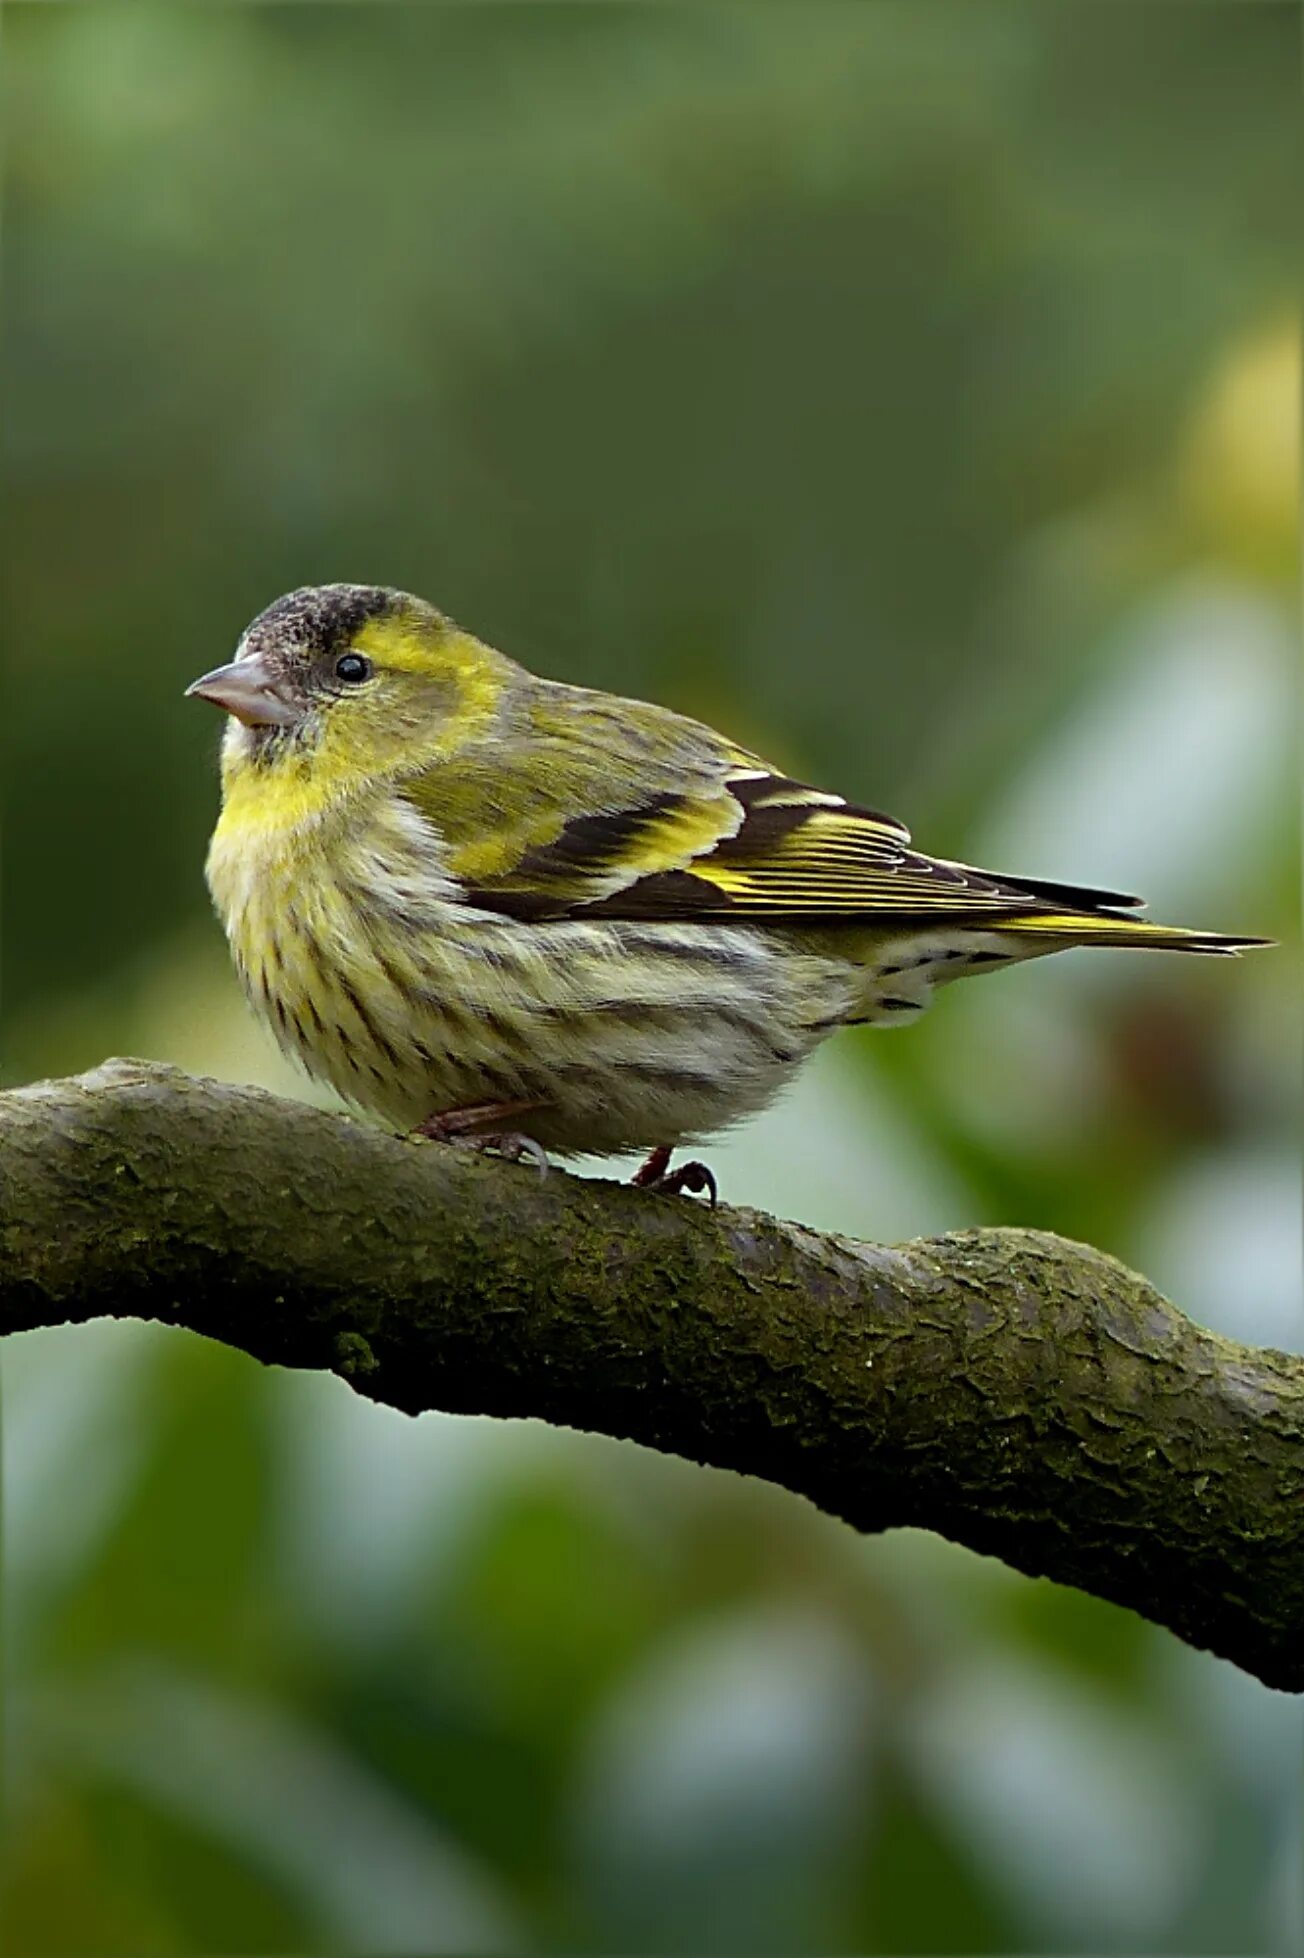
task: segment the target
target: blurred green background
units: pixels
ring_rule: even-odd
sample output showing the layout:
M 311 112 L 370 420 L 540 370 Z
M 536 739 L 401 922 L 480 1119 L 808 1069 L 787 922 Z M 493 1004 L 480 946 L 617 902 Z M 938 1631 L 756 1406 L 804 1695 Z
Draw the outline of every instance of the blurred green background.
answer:
M 1202 1321 L 1249 1340 L 1299 1346 L 1296 598 L 1298 11 L 1278 5 L 121 6 L 5 8 L 4 455 L 5 1079 L 78 1069 L 124 1051 L 304 1093 L 245 1014 L 200 879 L 215 799 L 216 716 L 179 696 L 277 592 L 331 578 L 406 584 L 545 673 L 653 696 L 714 720 L 795 770 L 901 815 L 940 853 L 1146 892 L 1159 916 L 1285 940 L 1243 965 L 1084 953 L 953 991 L 915 1031 L 848 1035 L 826 1048 L 785 1105 L 710 1152 L 727 1196 L 866 1237 L 1011 1221 L 1081 1235 L 1134 1262 Z M 1297 1706 L 1119 1612 L 912 1532 L 866 1542 L 770 1488 L 535 1425 L 401 1416 L 165 1329 L 106 1324 L 24 1337 L 5 1349 L 8 1825 L 0 1921 L 20 1954 L 332 1952 L 1281 1952 L 1299 1947 Z

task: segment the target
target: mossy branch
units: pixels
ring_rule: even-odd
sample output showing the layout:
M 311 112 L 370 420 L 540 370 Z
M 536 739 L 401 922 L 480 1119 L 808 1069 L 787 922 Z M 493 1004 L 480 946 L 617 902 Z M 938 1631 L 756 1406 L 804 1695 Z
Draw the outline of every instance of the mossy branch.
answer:
M 0 1094 L 0 1332 L 108 1315 L 162 1320 L 226 1342 L 268 1363 L 335 1370 L 358 1392 L 397 1407 L 533 1417 L 616 1436 L 784 1485 L 864 1532 L 910 1523 L 1131 1608 L 1280 1688 L 1304 1692 L 1304 1358 L 1246 1347 L 1197 1327 L 1110 1256 L 1050 1235 L 1015 1228 L 972 1231 L 886 1248 L 820 1235 L 762 1216 L 479 1159 L 443 1146 L 410 1144 L 339 1115 L 141 1062 L 114 1061 L 87 1075 Z

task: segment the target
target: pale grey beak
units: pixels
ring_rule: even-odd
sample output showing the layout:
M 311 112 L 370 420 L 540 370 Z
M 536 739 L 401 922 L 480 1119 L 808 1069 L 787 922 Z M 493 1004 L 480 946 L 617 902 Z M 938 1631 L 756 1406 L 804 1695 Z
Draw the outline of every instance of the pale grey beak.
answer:
M 186 688 L 186 695 L 204 699 L 224 709 L 247 726 L 289 726 L 301 719 L 300 710 L 291 704 L 277 691 L 275 678 L 263 660 L 256 654 L 212 670 Z

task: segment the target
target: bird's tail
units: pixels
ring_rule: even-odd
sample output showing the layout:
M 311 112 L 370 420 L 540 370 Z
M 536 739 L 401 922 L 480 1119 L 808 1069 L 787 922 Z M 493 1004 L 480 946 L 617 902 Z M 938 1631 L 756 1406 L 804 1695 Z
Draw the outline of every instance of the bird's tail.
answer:
M 1091 945 L 1173 950 L 1234 957 L 1246 949 L 1273 945 L 1275 941 L 1265 938 L 1236 936 L 1164 925 L 1107 912 L 1031 910 L 1026 914 L 1000 918 L 998 930 L 1048 937 L 1063 945 Z

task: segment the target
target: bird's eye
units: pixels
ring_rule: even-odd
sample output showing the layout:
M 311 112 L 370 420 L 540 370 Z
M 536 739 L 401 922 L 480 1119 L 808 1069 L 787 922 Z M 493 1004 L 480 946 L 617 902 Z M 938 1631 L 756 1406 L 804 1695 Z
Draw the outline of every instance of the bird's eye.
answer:
M 372 670 L 370 661 L 360 654 L 347 652 L 336 661 L 334 670 L 337 678 L 349 684 L 357 684 L 367 679 Z

